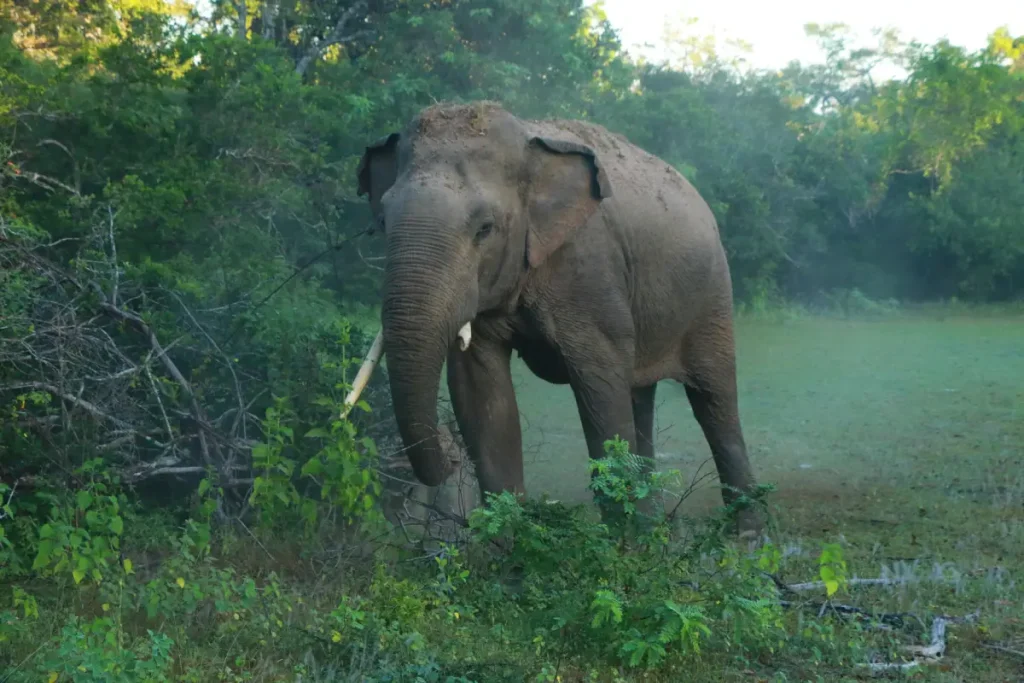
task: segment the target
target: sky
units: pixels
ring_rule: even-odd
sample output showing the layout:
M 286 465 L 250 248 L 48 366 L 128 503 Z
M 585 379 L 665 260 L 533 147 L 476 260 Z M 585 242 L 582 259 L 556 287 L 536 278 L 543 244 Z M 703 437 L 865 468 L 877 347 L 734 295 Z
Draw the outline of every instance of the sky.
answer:
M 902 39 L 933 43 L 942 38 L 971 50 L 985 47 L 988 35 L 1004 24 L 1014 36 L 1024 35 L 1024 0 L 972 0 L 968 3 L 944 4 L 939 0 L 705 0 L 699 3 L 680 0 L 604 0 L 603 5 L 609 20 L 619 31 L 620 37 L 630 52 L 656 60 L 663 56 L 663 33 L 665 26 L 684 18 L 695 18 L 698 22 L 685 30 L 688 35 L 716 35 L 719 40 L 740 39 L 750 44 L 753 50 L 745 56 L 752 67 L 779 69 L 791 61 L 818 62 L 821 55 L 814 42 L 803 33 L 805 23 L 845 23 L 869 45 L 873 28 L 897 28 Z M 636 50 L 632 47 L 645 42 L 659 44 L 652 50 Z

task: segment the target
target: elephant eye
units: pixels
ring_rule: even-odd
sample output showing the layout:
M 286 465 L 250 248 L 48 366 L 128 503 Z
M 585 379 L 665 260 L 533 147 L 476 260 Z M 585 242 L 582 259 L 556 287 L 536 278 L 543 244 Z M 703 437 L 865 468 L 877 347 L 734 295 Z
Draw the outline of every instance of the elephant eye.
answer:
M 476 239 L 478 242 L 483 240 L 493 232 L 494 227 L 494 223 L 491 221 L 485 221 L 478 229 L 476 235 Z

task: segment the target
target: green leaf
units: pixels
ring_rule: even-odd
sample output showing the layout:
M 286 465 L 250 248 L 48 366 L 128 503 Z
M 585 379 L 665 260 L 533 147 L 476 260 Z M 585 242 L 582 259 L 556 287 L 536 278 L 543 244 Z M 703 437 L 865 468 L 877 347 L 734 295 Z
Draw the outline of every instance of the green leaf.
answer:
M 52 552 L 54 548 L 54 542 L 48 538 L 40 541 L 35 559 L 32 566 L 32 570 L 38 570 L 43 568 L 49 563 Z
M 76 584 L 80 583 L 85 576 L 85 572 L 75 569 L 72 573 L 74 580 Z
M 93 496 L 88 491 L 82 490 L 76 494 L 76 501 L 77 507 L 81 510 L 87 510 L 93 501 Z
M 123 523 L 123 519 L 119 516 L 114 516 L 110 521 L 109 527 L 112 532 L 118 535 L 122 535 L 124 526 Z
M 307 461 L 301 468 L 300 473 L 304 476 L 317 476 L 323 472 L 323 466 L 321 460 L 316 457 Z

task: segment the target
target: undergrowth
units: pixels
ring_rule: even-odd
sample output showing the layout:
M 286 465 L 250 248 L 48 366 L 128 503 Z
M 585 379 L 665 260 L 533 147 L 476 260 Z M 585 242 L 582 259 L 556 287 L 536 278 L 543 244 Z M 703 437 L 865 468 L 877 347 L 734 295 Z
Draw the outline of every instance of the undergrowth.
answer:
M 641 512 L 643 499 L 682 488 L 678 472 L 648 472 L 621 442 L 609 442 L 607 458 L 593 463 L 592 489 L 605 513 L 599 520 L 590 507 L 497 495 L 472 513 L 465 536 L 428 553 L 401 545 L 379 516 L 365 515 L 364 500 L 379 491 L 345 468 L 303 468 L 320 476 L 324 493 L 313 501 L 287 482 L 271 462 L 289 431 L 279 422 L 261 452 L 267 467 L 249 502 L 257 509 L 254 525 L 216 523 L 220 490 L 211 478 L 200 483 L 190 514 L 175 523 L 164 513 L 145 513 L 94 460 L 77 473 L 83 487 L 65 495 L 3 489 L 2 581 L 8 588 L 0 614 L 0 647 L 10 667 L 2 681 L 135 681 L 570 681 L 678 680 L 684 671 L 716 681 L 723 671 L 777 671 L 779 660 L 800 661 L 818 677 L 841 670 L 863 654 L 866 636 L 827 616 L 813 619 L 783 612 L 772 576 L 780 572 L 783 553 L 769 542 L 745 548 L 727 540 L 734 508 L 702 521 Z M 820 556 L 820 574 L 830 595 L 840 589 L 846 573 L 840 546 L 827 546 Z M 351 430 L 337 428 L 314 434 L 338 445 L 324 452 L 336 455 L 353 446 Z M 315 526 L 312 511 L 347 506 L 357 513 Z M 762 505 L 766 489 L 733 505 Z M 349 496 L 330 496 L 332 478 Z

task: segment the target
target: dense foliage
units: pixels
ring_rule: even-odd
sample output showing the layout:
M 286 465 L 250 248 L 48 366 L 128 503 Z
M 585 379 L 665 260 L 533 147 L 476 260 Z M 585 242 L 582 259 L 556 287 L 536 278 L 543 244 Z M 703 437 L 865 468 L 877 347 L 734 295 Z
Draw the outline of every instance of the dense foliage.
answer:
M 837 28 L 817 29 L 830 57 L 821 65 L 793 65 L 779 73 L 742 71 L 699 44 L 685 66 L 643 64 L 626 55 L 601 11 L 575 0 L 425 0 L 212 1 L 208 18 L 176 0 L 58 0 L 4 4 L 0 14 L 0 585 L 0 661 L 21 661 L 10 680 L 242 680 L 296 675 L 308 680 L 490 680 L 556 677 L 566 667 L 599 680 L 637 666 L 672 674 L 711 645 L 747 667 L 785 641 L 817 667 L 827 645 L 837 662 L 851 654 L 821 622 L 787 631 L 762 570 L 778 568 L 770 544 L 754 556 L 730 550 L 710 535 L 680 540 L 666 520 L 626 536 L 592 521 L 582 509 L 502 500 L 474 514 L 466 568 L 450 546 L 428 557 L 432 569 L 355 571 L 393 558 L 380 549 L 384 473 L 377 442 L 393 439 L 382 372 L 355 414 L 338 417 L 355 361 L 373 337 L 382 250 L 379 238 L 364 235 L 370 212 L 355 194 L 355 166 L 365 143 L 400 126 L 418 109 L 440 99 L 496 99 L 521 116 L 586 118 L 605 124 L 681 170 L 709 201 L 721 225 L 741 306 L 881 300 L 1011 300 L 1024 294 L 1024 46 L 1003 30 L 973 54 L 950 44 L 903 46 L 887 38 L 877 50 L 851 50 Z M 868 68 L 883 59 L 904 64 L 907 79 L 875 84 Z M 317 567 L 312 580 L 296 565 L 288 586 L 260 565 L 287 571 L 278 551 Z M 330 572 L 353 584 L 339 594 L 321 584 Z M 622 484 L 608 464 L 594 486 Z M 495 655 L 504 649 L 533 652 L 523 660 Z M 261 554 L 226 564 L 244 546 Z M 835 577 L 824 552 L 821 576 Z M 217 670 L 188 668 L 212 660 Z

